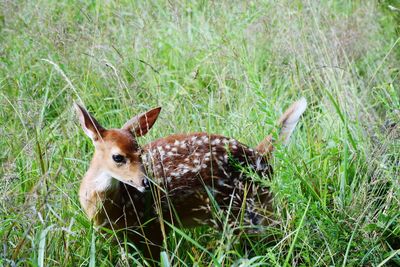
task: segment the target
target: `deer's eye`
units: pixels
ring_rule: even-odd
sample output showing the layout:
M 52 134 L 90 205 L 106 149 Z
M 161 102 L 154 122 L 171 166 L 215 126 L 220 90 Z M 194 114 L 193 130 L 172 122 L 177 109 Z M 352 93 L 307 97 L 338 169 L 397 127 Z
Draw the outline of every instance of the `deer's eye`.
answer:
M 125 157 L 119 154 L 114 155 L 112 156 L 113 160 L 117 163 L 125 163 L 126 161 Z

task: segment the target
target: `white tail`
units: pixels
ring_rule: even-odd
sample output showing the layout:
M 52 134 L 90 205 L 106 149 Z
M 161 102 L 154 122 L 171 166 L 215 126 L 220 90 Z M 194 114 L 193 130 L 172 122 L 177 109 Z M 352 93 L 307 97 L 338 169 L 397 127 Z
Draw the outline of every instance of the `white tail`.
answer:
M 284 144 L 288 144 L 288 143 L 293 132 L 301 116 L 305 111 L 307 107 L 307 102 L 305 98 L 304 97 L 302 98 L 291 105 L 280 118 L 278 121 L 278 125 L 280 126 L 279 138 L 282 142 Z
M 307 106 L 307 102 L 305 98 L 301 98 L 301 99 L 293 103 L 284 113 L 280 118 L 277 123 L 279 128 L 279 141 L 286 145 L 288 144 L 291 136 L 301 116 L 305 111 Z M 256 148 L 259 153 L 264 154 L 267 158 L 271 157 L 274 146 L 275 141 L 273 139 L 271 134 L 264 139 Z

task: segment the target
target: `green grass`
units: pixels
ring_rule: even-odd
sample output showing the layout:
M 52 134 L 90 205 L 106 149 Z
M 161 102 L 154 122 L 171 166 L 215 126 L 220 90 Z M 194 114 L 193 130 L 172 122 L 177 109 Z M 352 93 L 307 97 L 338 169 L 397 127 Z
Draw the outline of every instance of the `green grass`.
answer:
M 1 162 L 0 195 L 0 265 L 21 266 L 80 266 L 135 265 L 142 262 L 139 252 L 124 253 L 132 244 L 115 245 L 110 236 L 96 232 L 80 207 L 77 195 L 79 184 L 91 158 L 93 147 L 78 125 L 72 106 L 73 101 L 83 102 L 105 127 L 119 127 L 132 116 L 158 105 L 163 107 L 160 118 L 142 143 L 177 132 L 205 131 L 234 137 L 253 147 L 275 128 L 275 121 L 290 103 L 302 95 L 310 103 L 288 147 L 278 147 L 273 162 L 275 174 L 271 187 L 275 194 L 275 215 L 279 222 L 274 244 L 264 241 L 270 233 L 262 234 L 250 243 L 252 254 L 239 242 L 228 224 L 222 231 L 206 227 L 189 230 L 174 227 L 161 258 L 163 266 L 261 266 L 376 266 L 400 264 L 400 187 L 399 172 L 400 70 L 399 11 L 388 6 L 400 8 L 400 1 L 279 1 L 199 1 L 193 4 L 182 1 L 64 1 L 0 1 L 0 158 Z

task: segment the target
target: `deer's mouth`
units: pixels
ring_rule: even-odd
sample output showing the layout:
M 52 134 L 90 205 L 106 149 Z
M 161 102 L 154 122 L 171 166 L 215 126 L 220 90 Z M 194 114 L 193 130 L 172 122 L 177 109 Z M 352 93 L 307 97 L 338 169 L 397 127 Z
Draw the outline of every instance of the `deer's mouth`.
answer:
M 123 183 L 131 186 L 135 188 L 139 191 L 143 193 L 144 191 L 150 187 L 150 183 L 149 178 L 142 172 L 138 172 L 140 173 L 134 173 L 133 175 L 121 176 L 120 176 L 116 174 L 112 175 L 112 177 L 119 181 Z
M 143 181 L 147 178 L 144 178 L 141 183 L 141 184 L 136 183 L 132 180 L 128 180 L 122 181 L 125 183 L 134 187 L 139 191 L 143 193 L 146 189 L 146 187 Z
M 139 183 L 137 181 L 136 183 L 134 179 L 128 179 L 120 180 L 122 182 L 129 185 L 134 187 L 139 191 L 143 193 L 145 191 L 150 188 L 150 183 L 149 179 L 145 176 L 144 176 Z M 117 179 L 119 180 L 120 179 L 116 178 Z
M 127 185 L 131 186 L 135 188 L 139 191 L 143 193 L 146 189 L 145 183 L 143 181 L 147 178 L 142 179 L 142 181 L 138 183 L 133 179 L 129 179 L 123 178 L 113 175 L 112 177 L 117 180 Z M 146 184 L 148 183 L 147 181 Z

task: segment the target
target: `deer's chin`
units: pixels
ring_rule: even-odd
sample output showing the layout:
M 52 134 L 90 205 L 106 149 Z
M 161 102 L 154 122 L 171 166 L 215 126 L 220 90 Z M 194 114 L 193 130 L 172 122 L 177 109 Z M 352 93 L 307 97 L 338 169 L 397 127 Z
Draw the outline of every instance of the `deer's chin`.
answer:
M 120 177 L 114 176 L 113 176 L 115 179 L 123 183 L 133 187 L 137 189 L 139 191 L 143 193 L 146 189 L 144 186 L 139 185 L 135 183 L 129 179 L 125 179 Z
M 142 193 L 146 190 L 146 188 L 142 186 L 139 187 L 135 186 L 134 186 L 136 189 Z

